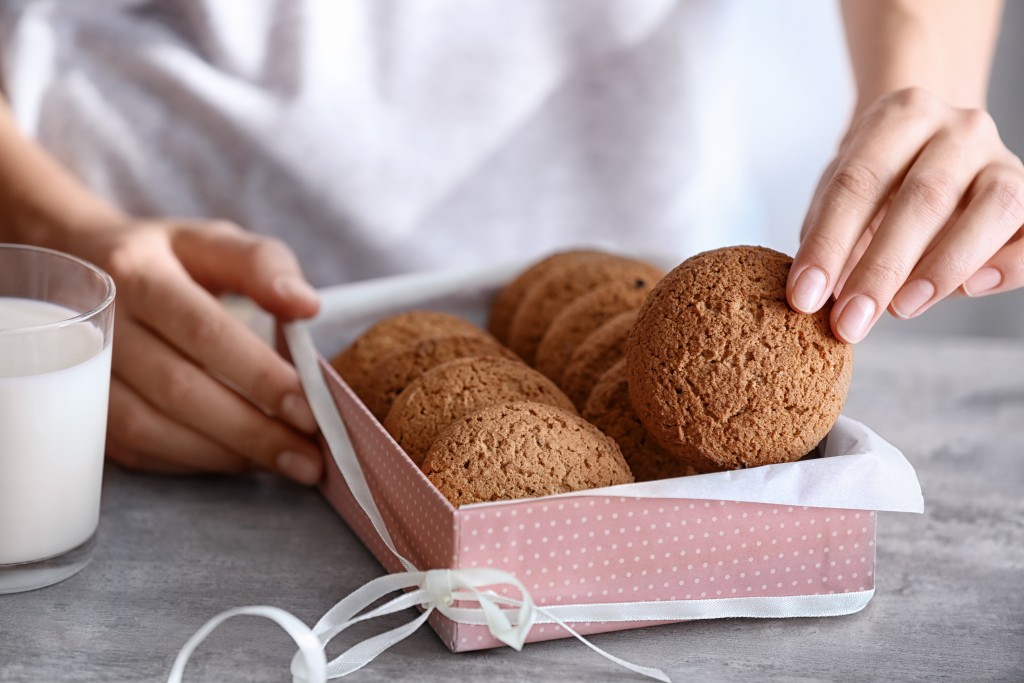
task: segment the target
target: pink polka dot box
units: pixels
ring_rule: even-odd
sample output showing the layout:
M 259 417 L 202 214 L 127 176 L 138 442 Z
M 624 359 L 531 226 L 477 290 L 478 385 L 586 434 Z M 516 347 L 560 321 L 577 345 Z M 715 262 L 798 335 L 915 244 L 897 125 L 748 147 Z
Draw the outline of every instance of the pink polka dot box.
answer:
M 426 478 L 326 361 L 374 321 L 404 309 L 425 308 L 453 312 L 482 325 L 490 298 L 522 265 L 506 269 L 402 276 L 323 290 L 323 311 L 315 321 L 285 327 L 286 342 L 324 434 L 329 467 L 321 492 L 389 573 L 449 569 L 457 584 L 475 567 L 502 571 L 519 583 L 497 582 L 475 588 L 507 598 L 501 608 L 521 606 L 525 600 L 537 607 L 524 638 L 529 642 L 568 637 L 567 625 L 581 635 L 692 619 L 744 616 L 773 617 L 842 615 L 862 610 L 874 593 L 876 510 L 921 512 L 922 498 L 915 472 L 899 451 L 859 423 L 842 416 L 819 450 L 819 457 L 794 463 L 599 489 L 542 498 L 453 507 Z M 485 615 L 462 593 L 453 591 L 430 613 L 429 622 L 451 651 L 478 650 L 502 645 Z

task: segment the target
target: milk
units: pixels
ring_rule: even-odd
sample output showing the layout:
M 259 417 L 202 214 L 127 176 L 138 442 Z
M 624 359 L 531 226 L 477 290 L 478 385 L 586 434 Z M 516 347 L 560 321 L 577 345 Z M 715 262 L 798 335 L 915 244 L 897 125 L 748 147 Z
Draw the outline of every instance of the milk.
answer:
M 111 361 L 111 346 L 104 347 L 101 331 L 88 322 L 29 333 L 11 333 L 7 330 L 67 320 L 78 314 L 55 304 L 0 296 L 0 565 L 34 561 L 59 555 L 85 542 L 94 533 L 98 522 Z

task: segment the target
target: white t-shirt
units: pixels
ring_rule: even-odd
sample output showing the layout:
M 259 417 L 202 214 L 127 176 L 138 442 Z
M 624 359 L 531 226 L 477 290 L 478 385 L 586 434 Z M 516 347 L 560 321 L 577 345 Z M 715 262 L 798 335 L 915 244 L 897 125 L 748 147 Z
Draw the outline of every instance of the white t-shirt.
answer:
M 679 257 L 722 244 L 756 243 L 794 252 L 802 216 L 818 175 L 835 149 L 852 97 L 838 12 L 820 0 L 745 2 L 738 0 L 430 0 L 0 0 L 0 77 L 19 124 L 95 190 L 136 215 L 227 218 L 291 244 L 314 283 L 322 285 L 404 271 L 534 256 L 565 245 L 602 243 Z

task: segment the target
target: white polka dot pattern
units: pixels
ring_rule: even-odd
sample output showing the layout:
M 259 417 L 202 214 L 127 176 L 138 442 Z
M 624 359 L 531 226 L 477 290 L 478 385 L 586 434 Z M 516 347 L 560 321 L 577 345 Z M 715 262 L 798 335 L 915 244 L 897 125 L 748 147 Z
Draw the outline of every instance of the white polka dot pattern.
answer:
M 327 364 L 322 364 L 377 503 L 399 551 L 422 569 L 491 567 L 511 572 L 525 584 L 538 605 L 555 605 L 840 593 L 873 589 L 874 580 L 876 516 L 874 512 L 723 501 L 644 499 L 596 496 L 567 499 L 541 499 L 456 511 L 435 489 Z M 321 490 L 388 571 L 401 570 L 349 492 L 333 463 Z M 483 626 L 456 624 L 436 613 L 429 621 L 450 650 L 465 651 L 502 646 Z M 651 622 L 573 624 L 583 634 L 649 626 Z M 569 636 L 560 626 L 534 625 L 529 642 Z
M 455 539 L 457 522 L 454 509 L 428 480 L 328 364 L 322 362 L 330 388 L 343 419 L 375 501 L 399 552 L 421 569 L 448 568 L 456 562 Z M 338 510 L 360 538 L 389 571 L 401 571 L 401 566 L 394 558 L 352 496 L 336 466 L 331 461 L 322 489 L 331 504 Z

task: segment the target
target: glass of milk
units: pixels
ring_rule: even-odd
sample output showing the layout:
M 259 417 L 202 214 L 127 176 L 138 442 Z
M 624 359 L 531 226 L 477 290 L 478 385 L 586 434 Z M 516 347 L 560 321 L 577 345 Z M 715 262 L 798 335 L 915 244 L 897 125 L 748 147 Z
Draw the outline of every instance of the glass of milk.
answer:
M 92 556 L 98 524 L 110 378 L 115 286 L 111 278 L 100 269 L 80 259 L 51 250 L 0 243 L 0 594 L 40 588 L 66 579 L 82 569 Z

